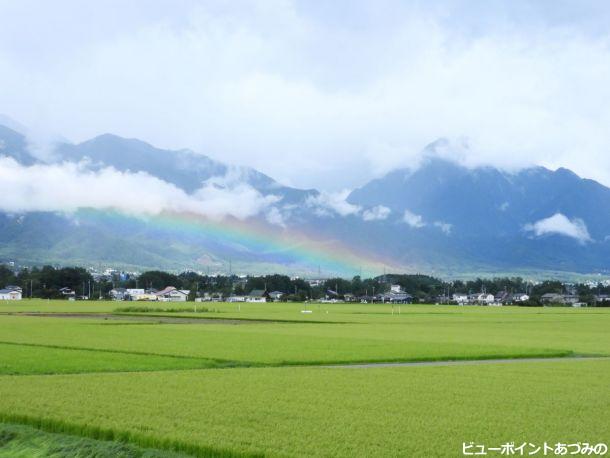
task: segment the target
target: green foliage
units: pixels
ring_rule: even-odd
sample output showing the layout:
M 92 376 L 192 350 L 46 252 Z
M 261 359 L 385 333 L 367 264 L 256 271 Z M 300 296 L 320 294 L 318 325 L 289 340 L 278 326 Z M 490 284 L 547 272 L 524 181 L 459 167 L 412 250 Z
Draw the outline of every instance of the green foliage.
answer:
M 209 312 L 208 308 L 202 306 L 192 307 L 161 307 L 139 306 L 128 306 L 126 307 L 120 307 L 115 309 L 114 311 L 120 313 L 131 313 L 129 312 L 138 313 L 204 313 Z
M 30 296 L 44 298 L 60 298 L 61 296 L 59 289 L 65 287 L 71 288 L 79 295 L 88 295 L 91 285 L 96 286 L 90 273 L 83 268 L 77 267 L 66 267 L 57 269 L 51 266 L 46 266 L 39 268 L 25 269 L 19 272 L 16 278 L 16 284 L 23 288 L 24 296 Z
M 143 273 L 139 276 L 138 281 L 140 287 L 149 288 L 162 289 L 168 286 L 173 286 L 178 287 L 182 285 L 179 279 L 176 275 L 167 272 L 159 271 L 148 271 Z

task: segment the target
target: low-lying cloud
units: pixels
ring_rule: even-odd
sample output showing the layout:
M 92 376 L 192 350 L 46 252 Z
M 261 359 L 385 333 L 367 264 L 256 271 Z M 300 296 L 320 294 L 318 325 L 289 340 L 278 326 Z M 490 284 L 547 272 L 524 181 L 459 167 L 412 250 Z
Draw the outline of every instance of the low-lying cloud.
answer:
M 346 200 L 351 191 L 348 190 L 344 190 L 339 192 L 322 192 L 314 196 L 307 197 L 306 205 L 313 209 L 318 216 L 333 216 L 333 214 L 337 214 L 341 216 L 346 216 L 358 214 L 361 211 L 361 207 L 350 203 Z
M 425 226 L 425 224 L 422 216 L 414 213 L 408 210 L 405 210 L 403 216 L 403 221 L 411 227 L 416 228 L 420 228 Z
M 244 219 L 269 211 L 281 199 L 274 195 L 263 195 L 248 184 L 233 182 L 224 185 L 217 182 L 204 182 L 200 188 L 192 194 L 188 194 L 174 185 L 142 172 L 134 173 L 121 172 L 109 167 L 96 171 L 87 170 L 84 163 L 41 164 L 30 166 L 23 166 L 11 158 L 0 157 L 0 195 L 5 196 L 0 201 L 0 210 L 12 213 L 39 211 L 74 212 L 81 208 L 111 209 L 134 215 L 155 215 L 166 211 L 194 213 L 211 219 L 221 219 L 227 216 Z
M 550 217 L 538 221 L 532 224 L 525 225 L 524 229 L 529 232 L 533 232 L 535 236 L 556 235 L 560 235 L 572 238 L 576 240 L 580 243 L 584 243 L 592 241 L 585 222 L 579 218 L 570 219 L 561 213 L 556 213 Z
M 362 217 L 364 221 L 386 220 L 391 213 L 391 209 L 383 205 L 379 205 L 366 210 L 362 213 Z

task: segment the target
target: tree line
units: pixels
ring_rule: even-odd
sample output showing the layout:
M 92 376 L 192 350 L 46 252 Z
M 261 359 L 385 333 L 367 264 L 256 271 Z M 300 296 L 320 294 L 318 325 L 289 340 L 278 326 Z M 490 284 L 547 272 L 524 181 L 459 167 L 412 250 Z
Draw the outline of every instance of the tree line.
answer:
M 24 297 L 47 298 L 51 299 L 62 297 L 59 289 L 67 287 L 73 290 L 80 296 L 86 296 L 92 299 L 107 298 L 113 288 L 137 288 L 158 290 L 170 286 L 191 291 L 191 299 L 202 293 L 219 294 L 224 296 L 246 294 L 253 290 L 279 291 L 285 294 L 282 299 L 300 301 L 323 298 L 330 290 L 341 296 L 351 294 L 355 296 L 371 296 L 387 292 L 392 284 L 396 284 L 413 296 L 415 302 L 436 302 L 442 297 L 449 298 L 456 293 L 464 294 L 486 292 L 494 295 L 502 291 L 528 294 L 531 298 L 525 305 L 540 305 L 540 297 L 545 293 L 577 294 L 582 302 L 595 303 L 594 295 L 610 294 L 610 287 L 600 283 L 592 287 L 584 283 L 568 284 L 557 281 L 529 282 L 520 277 L 480 278 L 465 281 L 461 280 L 447 281 L 423 274 L 390 274 L 369 278 L 354 277 L 350 279 L 336 277 L 322 280 L 316 285 L 305 280 L 277 274 L 260 276 L 239 277 L 235 275 L 216 276 L 204 275 L 194 272 L 173 273 L 162 271 L 147 271 L 139 275 L 115 274 L 95 279 L 89 271 L 80 267 L 64 267 L 58 268 L 50 266 L 26 268 L 16 271 L 4 265 L 0 265 L 0 288 L 10 284 L 22 287 Z

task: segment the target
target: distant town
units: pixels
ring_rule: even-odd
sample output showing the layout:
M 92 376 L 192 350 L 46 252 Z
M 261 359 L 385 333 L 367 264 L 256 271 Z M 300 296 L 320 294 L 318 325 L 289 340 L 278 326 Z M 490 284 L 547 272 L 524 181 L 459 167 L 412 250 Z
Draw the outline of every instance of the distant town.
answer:
M 305 279 L 283 275 L 212 275 L 189 271 L 178 274 L 163 271 L 129 272 L 107 269 L 102 272 L 80 267 L 49 267 L 17 268 L 13 265 L 0 265 L 0 300 L 21 300 L 25 298 L 80 300 L 101 300 L 159 302 L 279 302 L 378 303 L 400 304 L 419 303 L 494 306 L 509 305 L 532 306 L 570 306 L 575 307 L 610 306 L 610 281 L 569 283 L 557 281 L 545 281 L 533 282 L 517 277 L 449 281 L 422 274 L 386 274 L 371 278 L 356 276 L 351 279 L 333 278 Z

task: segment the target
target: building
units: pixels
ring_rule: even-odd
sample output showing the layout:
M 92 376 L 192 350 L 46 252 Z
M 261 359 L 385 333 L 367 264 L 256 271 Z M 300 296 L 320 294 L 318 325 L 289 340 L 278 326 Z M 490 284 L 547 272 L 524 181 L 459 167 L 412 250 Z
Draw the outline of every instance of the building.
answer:
M 540 299 L 543 304 L 561 304 L 572 305 L 579 302 L 579 296 L 571 294 L 545 293 L 547 294 L 542 295 Z
M 70 300 L 74 300 L 76 298 L 76 294 L 75 291 L 68 287 L 63 287 L 59 289 L 60 294 Z
M 223 301 L 223 297 L 221 293 L 216 293 L 204 292 L 203 294 L 199 291 L 199 296 L 195 298 L 196 303 L 197 302 L 221 302 Z
M 470 294 L 468 297 L 468 301 L 470 304 L 483 305 L 489 305 L 494 303 L 495 299 L 494 295 L 486 293 L 476 293 L 474 294 Z
M 464 293 L 454 293 L 452 296 L 452 300 L 460 305 L 464 305 L 464 304 L 468 303 L 468 295 Z
M 517 303 L 529 301 L 530 297 L 528 294 L 524 293 L 513 293 L 513 302 Z
M 112 300 L 121 301 L 126 299 L 126 291 L 128 291 L 124 288 L 113 288 L 113 289 L 109 291 L 109 295 Z
M 595 296 L 595 300 L 596 302 L 606 304 L 610 302 L 610 295 L 606 294 L 599 294 Z
M 245 296 L 245 301 L 248 302 L 266 302 L 269 297 L 269 293 L 266 292 L 268 291 L 262 290 L 258 290 L 257 289 L 250 291 L 250 293 L 249 294 Z
M 145 289 L 141 288 L 129 288 L 125 290 L 125 299 L 128 300 L 135 300 L 132 298 L 137 297 L 146 294 L 146 293 Z
M 273 291 L 269 293 L 269 298 L 274 301 L 276 302 L 279 301 L 284 294 L 283 292 L 279 291 Z
M 22 300 L 22 291 L 21 287 L 10 285 L 3 288 L 5 289 L 0 289 L 0 300 Z
M 510 303 L 512 300 L 512 295 L 506 291 L 501 291 L 497 293 L 496 293 L 494 297 L 494 302 L 499 304 Z
M 154 293 L 158 301 L 169 302 L 186 302 L 190 293 L 190 290 L 179 290 L 172 286 L 168 286 L 162 290 Z
M 401 304 L 411 303 L 413 299 L 411 295 L 401 289 L 400 285 L 391 285 L 390 291 L 387 293 L 380 294 L 379 298 L 382 303 L 386 303 Z

